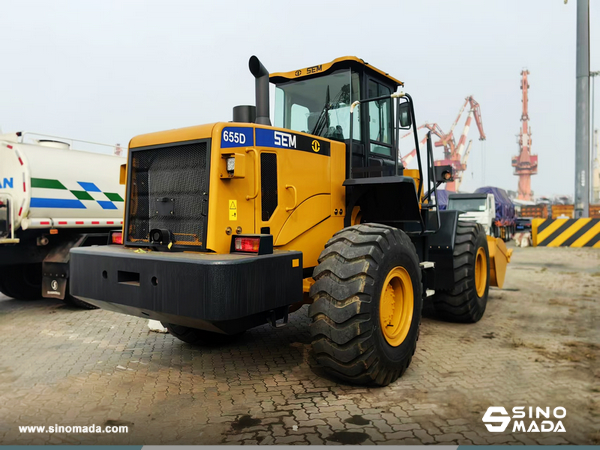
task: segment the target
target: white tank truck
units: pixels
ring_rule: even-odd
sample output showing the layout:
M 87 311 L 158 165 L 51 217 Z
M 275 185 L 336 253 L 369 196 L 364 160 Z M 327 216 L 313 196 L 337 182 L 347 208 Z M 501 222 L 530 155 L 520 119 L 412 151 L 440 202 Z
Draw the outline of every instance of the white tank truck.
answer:
M 0 291 L 7 296 L 19 299 L 57 298 L 80 307 L 92 307 L 68 294 L 69 264 L 69 249 L 76 247 L 108 244 L 109 230 L 122 228 L 124 197 L 124 186 L 119 184 L 120 166 L 125 164 L 126 149 L 116 146 L 26 132 L 0 134 Z

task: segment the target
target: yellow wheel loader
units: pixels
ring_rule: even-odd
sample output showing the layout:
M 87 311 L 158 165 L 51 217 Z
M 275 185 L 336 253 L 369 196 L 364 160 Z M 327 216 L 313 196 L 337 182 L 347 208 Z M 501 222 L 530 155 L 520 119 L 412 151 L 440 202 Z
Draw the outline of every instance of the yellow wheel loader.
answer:
M 331 62 L 285 73 L 269 73 L 255 56 L 248 65 L 256 80 L 256 106 L 235 106 L 232 122 L 222 122 L 143 135 L 131 139 L 128 163 L 122 172 L 126 188 L 126 207 L 121 245 L 71 250 L 71 294 L 104 309 L 161 321 L 175 337 L 192 344 L 212 345 L 232 340 L 249 328 L 269 323 L 276 327 L 286 325 L 290 313 L 309 303 L 314 354 L 318 362 L 338 378 L 357 384 L 387 385 L 403 374 L 414 355 L 423 310 L 456 322 L 477 322 L 485 311 L 490 281 L 501 286 L 509 252 L 486 239 L 482 226 L 458 221 L 457 211 L 440 211 L 434 202 L 436 189 L 444 182 L 453 180 L 451 167 L 434 165 L 430 136 L 425 157 L 417 154 L 418 170 L 409 170 L 400 165 L 397 146 L 400 130 L 412 129 L 416 146 L 419 150 L 412 97 L 399 90 L 403 83 L 356 57 L 342 57 Z M 275 84 L 275 126 L 271 125 L 269 107 L 269 83 Z

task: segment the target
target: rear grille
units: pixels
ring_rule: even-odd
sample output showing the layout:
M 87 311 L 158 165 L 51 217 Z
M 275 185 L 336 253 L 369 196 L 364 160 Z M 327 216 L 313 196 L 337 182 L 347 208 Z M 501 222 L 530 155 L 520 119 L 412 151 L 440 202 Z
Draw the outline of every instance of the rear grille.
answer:
M 205 140 L 173 145 L 159 146 L 131 151 L 131 174 L 130 178 L 128 218 L 126 226 L 128 244 L 140 244 L 149 243 L 149 232 L 153 229 L 169 229 L 174 235 L 175 245 L 192 246 L 196 249 L 205 249 L 208 204 L 208 180 L 209 176 L 208 163 L 210 142 Z

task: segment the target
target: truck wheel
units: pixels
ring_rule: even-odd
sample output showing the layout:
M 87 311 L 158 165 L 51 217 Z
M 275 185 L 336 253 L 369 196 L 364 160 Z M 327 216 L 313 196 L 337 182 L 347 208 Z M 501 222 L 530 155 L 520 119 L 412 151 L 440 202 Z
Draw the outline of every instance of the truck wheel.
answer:
M 453 268 L 454 288 L 447 290 L 438 290 L 431 299 L 436 315 L 442 319 L 454 322 L 474 323 L 480 320 L 486 309 L 489 287 L 489 280 L 490 270 L 488 246 L 485 232 L 481 226 L 474 223 L 458 222 L 457 227 L 453 257 Z
M 314 302 L 310 307 L 312 346 L 317 361 L 331 374 L 350 383 L 385 386 L 394 381 L 403 374 L 409 365 L 416 348 L 422 311 L 422 292 L 419 260 L 412 242 L 404 232 L 394 228 L 377 224 L 362 224 L 346 228 L 332 236 L 319 258 L 319 264 L 314 271 L 315 282 L 310 292 Z
M 41 286 L 42 280 L 42 267 L 40 262 L 36 264 L 26 264 L 11 266 L 5 266 L 0 269 L 0 292 L 9 297 L 22 300 L 33 300 L 42 298 L 41 294 L 42 290 Z
M 221 345 L 230 343 L 238 339 L 244 332 L 229 335 L 192 328 L 180 325 L 170 324 L 161 322 L 171 335 L 186 343 L 194 345 L 211 346 Z

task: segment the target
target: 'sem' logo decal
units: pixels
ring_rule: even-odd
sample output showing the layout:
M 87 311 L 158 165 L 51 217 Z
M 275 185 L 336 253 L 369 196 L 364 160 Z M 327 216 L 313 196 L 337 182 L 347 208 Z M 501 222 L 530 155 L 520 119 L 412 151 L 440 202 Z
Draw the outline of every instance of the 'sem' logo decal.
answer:
M 321 140 L 302 134 L 297 134 L 293 132 L 288 132 L 278 131 L 267 128 L 255 128 L 256 147 L 270 147 L 297 150 L 308 152 L 322 156 L 330 157 L 330 143 L 326 140 Z

